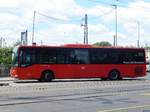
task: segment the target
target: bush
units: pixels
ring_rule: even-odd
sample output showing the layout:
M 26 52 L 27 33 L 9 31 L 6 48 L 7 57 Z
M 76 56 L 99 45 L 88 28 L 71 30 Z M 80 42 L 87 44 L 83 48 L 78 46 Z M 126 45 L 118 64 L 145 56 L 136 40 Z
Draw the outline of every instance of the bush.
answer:
M 11 64 L 12 58 L 12 53 L 11 55 L 12 48 L 0 48 L 0 64 L 6 66 Z

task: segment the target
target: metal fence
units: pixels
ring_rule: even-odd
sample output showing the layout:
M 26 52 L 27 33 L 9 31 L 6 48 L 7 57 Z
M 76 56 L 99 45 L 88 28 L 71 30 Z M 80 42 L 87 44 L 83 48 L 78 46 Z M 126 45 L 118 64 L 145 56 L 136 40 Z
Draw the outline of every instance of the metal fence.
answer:
M 11 66 L 12 65 L 2 65 L 1 63 L 0 68 L 0 77 L 6 77 L 10 76 L 9 73 Z

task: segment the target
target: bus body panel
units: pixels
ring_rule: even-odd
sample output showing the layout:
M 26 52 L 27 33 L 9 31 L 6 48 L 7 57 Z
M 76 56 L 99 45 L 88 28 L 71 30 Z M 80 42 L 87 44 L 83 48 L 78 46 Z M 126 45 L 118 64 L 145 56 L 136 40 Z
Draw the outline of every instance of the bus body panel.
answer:
M 144 65 L 33 65 L 28 67 L 22 68 L 15 68 L 11 69 L 12 78 L 13 77 L 20 79 L 40 79 L 41 76 L 43 71 L 47 70 L 51 70 L 53 72 L 56 79 L 61 79 L 82 78 L 108 78 L 108 75 L 111 70 L 115 70 L 114 69 L 119 71 L 121 75 L 121 77 L 131 77 L 129 78 L 140 77 L 147 75 L 145 73 L 146 69 Z M 136 67 L 140 67 L 144 70 L 143 71 L 141 74 L 137 75 L 135 73 L 135 69 Z

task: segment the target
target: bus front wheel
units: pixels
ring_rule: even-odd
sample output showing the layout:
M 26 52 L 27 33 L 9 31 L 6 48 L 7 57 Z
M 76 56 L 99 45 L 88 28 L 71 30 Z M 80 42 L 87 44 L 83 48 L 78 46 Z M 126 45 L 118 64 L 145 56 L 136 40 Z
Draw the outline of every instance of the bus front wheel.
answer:
M 51 82 L 53 80 L 51 79 L 55 79 L 54 78 L 53 72 L 49 71 L 44 71 L 42 74 L 40 79 L 38 80 L 41 82 Z
M 120 79 L 120 74 L 118 70 L 113 70 L 109 72 L 109 80 L 116 80 Z

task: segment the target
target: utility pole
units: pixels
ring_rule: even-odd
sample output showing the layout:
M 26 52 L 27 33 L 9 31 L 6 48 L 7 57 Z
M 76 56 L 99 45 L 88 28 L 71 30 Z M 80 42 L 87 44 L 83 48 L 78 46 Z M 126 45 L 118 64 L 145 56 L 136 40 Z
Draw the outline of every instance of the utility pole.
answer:
M 34 11 L 33 18 L 33 23 L 32 36 L 32 45 L 34 42 L 34 33 L 35 21 L 35 17 L 36 11 Z
M 21 44 L 24 45 L 28 45 L 28 31 L 27 30 L 23 32 L 21 32 Z
M 115 7 L 115 16 L 116 20 L 115 18 L 116 22 L 116 26 L 115 24 L 116 28 L 115 26 L 116 30 L 116 37 L 115 35 L 116 39 L 116 47 L 118 43 L 118 32 L 117 34 L 118 30 L 118 25 L 117 21 L 118 23 L 117 18 L 118 20 L 117 15 L 117 4 Z
M 117 9 L 117 5 L 116 4 L 111 6 L 114 6 L 115 10 L 115 46 L 117 46 L 118 42 L 118 16 L 117 12 L 118 14 Z M 120 0 L 115 0 L 118 1 Z
M 88 18 L 86 13 L 85 15 L 85 19 L 84 17 L 85 23 L 80 25 L 84 27 L 84 39 L 83 43 L 86 44 L 88 44 Z
M 5 38 L 1 39 L 3 40 L 3 44 L 2 45 L 4 49 L 6 45 L 6 43 Z
M 87 15 L 86 13 L 85 16 L 85 34 L 84 39 L 85 37 L 85 44 L 88 44 L 88 25 L 87 18 L 88 20 Z
M 116 46 L 116 36 L 114 34 L 113 39 L 113 46 Z
M 138 29 L 138 38 L 137 43 L 137 47 L 140 47 L 140 23 L 141 22 L 137 21 Z
M 115 7 L 115 36 L 116 40 L 115 38 L 116 42 L 115 40 L 115 46 L 117 46 L 118 36 L 117 31 L 118 33 L 117 29 L 118 30 L 117 26 L 118 28 L 118 23 L 117 19 L 118 21 L 117 12 L 117 5 L 111 5 Z M 119 0 L 117 0 L 117 1 L 118 1 Z
M 0 40 L 0 48 L 2 48 L 3 44 L 2 46 L 3 42 L 3 37 L 1 37 Z
M 42 40 L 40 41 L 41 45 L 43 45 L 43 41 Z
M 6 45 L 6 43 L 5 38 L 1 37 L 0 40 L 0 48 L 4 48 Z

